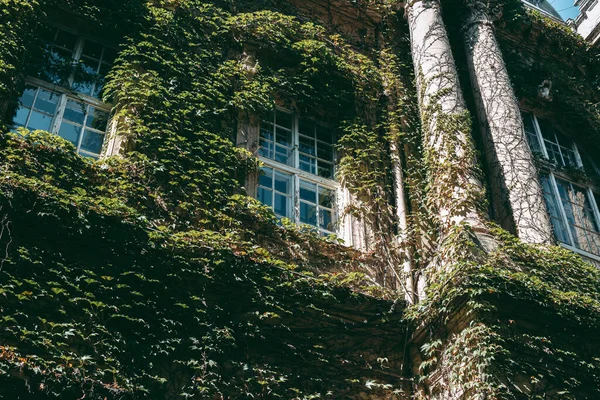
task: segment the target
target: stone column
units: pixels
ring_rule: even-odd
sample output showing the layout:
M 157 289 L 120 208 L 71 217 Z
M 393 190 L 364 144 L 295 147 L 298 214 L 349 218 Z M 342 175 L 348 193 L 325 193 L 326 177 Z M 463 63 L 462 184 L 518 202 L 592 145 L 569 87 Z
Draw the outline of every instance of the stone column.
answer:
M 467 5 L 467 14 L 463 28 L 469 72 L 476 102 L 478 117 L 484 139 L 486 153 L 492 178 L 492 191 L 501 223 L 506 227 L 512 227 L 523 241 L 530 243 L 552 243 L 552 229 L 532 153 L 528 144 L 518 103 L 514 94 L 506 67 L 494 33 L 494 29 L 488 6 L 480 0 L 465 0 Z
M 429 207 L 437 214 L 443 235 L 452 227 L 466 221 L 476 229 L 485 230 L 484 218 L 478 209 L 484 202 L 482 184 L 477 178 L 477 164 L 471 136 L 470 120 L 462 93 L 447 33 L 442 18 L 439 0 L 409 0 L 404 8 L 410 29 L 411 50 L 417 82 L 423 133 L 423 144 L 430 175 L 430 192 Z

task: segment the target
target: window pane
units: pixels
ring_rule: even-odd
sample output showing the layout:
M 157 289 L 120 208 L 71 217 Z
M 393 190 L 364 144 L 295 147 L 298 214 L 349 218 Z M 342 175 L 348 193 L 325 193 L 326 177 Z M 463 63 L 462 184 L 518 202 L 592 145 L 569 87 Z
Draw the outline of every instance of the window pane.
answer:
M 102 131 L 106 130 L 108 122 L 108 113 L 97 109 L 94 107 L 90 106 L 89 111 L 86 122 L 86 126 Z
M 32 111 L 27 126 L 28 129 L 33 130 L 41 130 L 50 131 L 52 121 L 54 117 L 43 114 L 36 111 Z
M 322 125 L 317 125 L 317 139 L 324 142 L 331 144 L 333 144 L 333 135 L 330 129 Z
M 553 128 L 552 124 L 548 121 L 538 117 L 537 119 L 543 138 L 549 140 L 553 142 L 556 142 L 554 126 Z
M 321 209 L 320 212 L 320 218 L 319 225 L 320 223 L 320 228 L 328 230 L 333 230 L 332 217 L 332 212 L 328 210 L 325 210 Z
M 557 240 L 563 243 L 571 244 L 562 215 L 559 209 L 558 200 L 548 175 L 544 174 L 540 176 L 544 191 L 544 195 Z
M 72 51 L 75 47 L 77 40 L 77 36 L 67 31 L 62 30 L 58 30 L 58 34 L 54 43 L 56 45 Z
M 528 113 L 523 113 L 523 117 L 525 132 L 531 148 L 532 152 L 542 153 L 541 148 L 537 134 L 534 125 L 533 116 Z
M 315 124 L 311 120 L 304 118 L 300 118 L 299 121 L 299 132 L 303 135 L 313 138 L 315 137 Z
M 287 174 L 275 171 L 274 183 L 274 187 L 276 191 L 290 195 L 292 192 L 292 175 Z
M 315 142 L 315 140 L 313 139 L 302 136 L 300 136 L 299 139 L 299 151 L 305 153 L 312 155 L 316 155 Z
M 299 168 L 304 171 L 313 174 L 317 173 L 316 172 L 316 159 L 302 154 L 300 154 L 299 157 Z
M 562 203 L 565 210 L 575 246 L 585 251 L 596 254 L 600 254 L 600 227 L 593 211 L 591 202 L 586 189 L 566 181 L 557 179 L 557 183 L 561 197 Z
M 333 164 L 324 162 L 319 160 L 318 163 L 318 175 L 324 178 L 330 179 L 334 179 Z
M 274 160 L 281 163 L 289 165 L 292 165 L 293 160 L 292 157 L 292 153 L 291 149 L 279 145 L 275 145 L 275 155 Z
M 39 89 L 37 97 L 34 108 L 37 110 L 45 112 L 45 113 L 54 115 L 56 111 L 57 104 L 60 96 L 52 92 L 47 91 L 42 89 Z
M 82 55 L 94 58 L 98 60 L 100 60 L 102 54 L 102 50 L 103 46 L 96 42 L 89 40 L 86 39 L 84 42 L 83 51 L 82 50 Z
M 259 180 L 259 185 L 263 186 L 267 188 L 272 188 L 273 184 L 272 179 L 273 174 L 273 170 L 269 168 L 261 168 Z
M 28 86 L 24 91 L 23 94 L 20 99 L 20 104 L 27 107 L 31 107 L 33 103 L 37 88 Z
M 321 159 L 323 159 L 327 161 L 333 161 L 333 150 L 331 145 L 325 144 L 321 142 L 317 142 L 317 157 Z
M 321 187 L 319 187 L 319 203 L 320 207 L 333 208 L 333 197 L 334 195 L 332 190 L 327 188 Z
M 277 127 L 276 130 L 276 142 L 282 145 L 289 147 L 292 145 L 292 132 L 288 130 Z
M 17 111 L 17 112 L 13 120 L 13 124 L 17 127 L 24 127 L 26 123 L 28 115 L 29 115 L 30 109 L 25 107 L 20 107 Z
M 259 187 L 258 190 L 258 195 L 257 197 L 259 201 L 266 205 L 271 207 L 272 205 L 272 194 L 273 194 L 272 190 L 270 190 L 265 188 Z
M 68 100 L 65 109 L 63 116 L 64 119 L 79 124 L 83 124 L 85 116 L 85 107 L 86 107 L 84 103 L 80 103 L 72 100 Z
M 285 112 L 280 111 L 276 111 L 276 124 L 289 130 L 293 129 L 292 128 L 293 122 L 293 115 Z
M 258 152 L 260 156 L 273 159 L 274 157 L 274 145 L 272 142 L 265 140 L 261 139 L 260 142 L 260 146 Z
M 274 198 L 274 208 L 275 214 L 282 217 L 291 218 L 291 198 L 277 193 L 275 193 Z
M 82 128 L 71 124 L 66 122 L 63 122 L 60 127 L 58 134 L 65 139 L 77 146 L 80 132 Z
M 105 46 L 104 51 L 102 58 L 102 62 L 107 64 L 110 65 L 114 64 L 114 60 L 115 60 L 117 54 L 117 50 L 110 48 L 106 47 Z
M 89 130 L 90 129 L 85 129 L 83 138 L 81 144 L 81 149 L 97 154 L 101 153 L 104 138 L 104 134 Z
M 263 122 L 261 125 L 260 133 L 260 137 L 263 138 L 270 140 L 274 140 L 274 134 L 273 125 L 269 124 L 270 123 Z
M 315 205 L 307 204 L 309 203 L 300 202 L 300 222 L 303 223 L 315 226 L 317 226 L 317 209 Z
M 300 199 L 303 200 L 308 201 L 312 203 L 317 203 L 317 185 L 312 183 L 301 180 L 300 183 Z

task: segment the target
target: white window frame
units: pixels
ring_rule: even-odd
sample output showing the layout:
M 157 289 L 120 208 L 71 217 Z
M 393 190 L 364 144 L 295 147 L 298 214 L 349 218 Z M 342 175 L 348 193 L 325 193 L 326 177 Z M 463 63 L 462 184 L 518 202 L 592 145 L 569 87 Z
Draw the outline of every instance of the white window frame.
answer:
M 557 178 L 561 179 L 581 188 L 585 189 L 585 193 L 592 209 L 593 214 L 596 221 L 596 225 L 600 225 L 600 212 L 593 189 L 596 189 L 588 185 L 585 186 L 572 181 L 567 175 L 554 168 L 544 168 L 542 172 L 548 175 L 551 188 L 553 192 L 552 194 L 556 203 L 555 205 L 559 211 L 566 233 L 571 244 L 565 243 L 557 240 L 561 246 L 579 254 L 600 262 L 600 254 L 594 254 L 578 248 L 573 245 L 576 242 L 573 237 L 565 209 L 558 189 Z M 541 130 L 537 116 L 532 112 L 526 111 L 532 118 L 536 135 L 543 155 L 546 160 L 551 162 Z M 583 163 L 577 145 L 571 139 L 571 145 L 575 155 L 576 167 L 583 170 Z M 559 152 L 564 164 L 558 168 L 565 166 L 564 157 L 559 145 Z M 559 142 L 555 135 L 557 143 Z
M 28 76 L 25 80 L 26 85 L 33 86 L 55 93 L 60 96 L 56 108 L 56 112 L 50 126 L 50 133 L 58 135 L 59 130 L 62 123 L 68 100 L 72 100 L 80 103 L 84 103 L 86 107 L 91 106 L 103 112 L 109 114 L 107 125 L 102 132 L 104 135 L 102 146 L 99 153 L 95 153 L 81 149 L 82 142 L 86 127 L 84 122 L 78 138 L 78 142 L 75 146 L 78 154 L 94 158 L 98 158 L 102 156 L 105 146 L 110 124 L 110 113 L 112 109 L 112 105 L 104 102 L 94 97 L 32 76 Z M 57 25 L 50 28 L 65 31 L 77 36 L 77 41 L 72 52 L 71 61 L 73 65 L 82 57 L 84 46 L 86 40 L 92 41 L 98 43 L 104 47 L 111 47 L 101 41 L 82 35 L 75 31 L 66 27 Z M 74 83 L 75 75 L 73 71 L 68 78 L 68 83 L 71 88 Z M 102 64 L 102 59 L 105 50 L 103 49 L 98 69 Z M 92 128 L 92 130 L 97 131 L 99 129 Z M 95 90 L 95 85 L 92 91 L 92 94 Z
M 292 115 L 292 143 L 291 148 L 292 154 L 293 166 L 287 165 L 266 157 L 258 156 L 263 166 L 292 175 L 292 216 L 291 221 L 297 224 L 314 228 L 322 235 L 337 234 L 336 229 L 330 230 L 324 229 L 319 226 L 320 210 L 321 206 L 317 203 L 317 226 L 306 224 L 300 222 L 300 179 L 327 189 L 331 191 L 333 195 L 331 210 L 332 214 L 332 225 L 336 227 L 338 216 L 336 210 L 337 194 L 340 187 L 339 183 L 332 179 L 328 179 L 299 169 L 299 123 L 300 117 L 295 113 L 282 107 L 276 107 L 274 113 L 280 112 Z M 333 147 L 333 174 L 335 174 L 336 154 Z M 330 129 L 333 129 L 326 124 L 313 120 L 314 123 L 324 126 Z M 318 162 L 315 170 L 318 174 Z M 331 146 L 335 145 L 334 139 Z

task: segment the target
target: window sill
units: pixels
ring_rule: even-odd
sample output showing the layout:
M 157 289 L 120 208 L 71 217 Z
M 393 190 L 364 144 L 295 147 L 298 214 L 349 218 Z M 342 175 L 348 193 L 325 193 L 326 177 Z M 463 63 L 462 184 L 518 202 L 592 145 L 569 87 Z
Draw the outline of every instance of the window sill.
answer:
M 595 261 L 599 263 L 600 263 L 600 256 L 590 253 L 572 246 L 561 242 L 559 242 L 559 245 L 564 248 L 569 250 L 583 257 L 583 258 L 587 258 Z

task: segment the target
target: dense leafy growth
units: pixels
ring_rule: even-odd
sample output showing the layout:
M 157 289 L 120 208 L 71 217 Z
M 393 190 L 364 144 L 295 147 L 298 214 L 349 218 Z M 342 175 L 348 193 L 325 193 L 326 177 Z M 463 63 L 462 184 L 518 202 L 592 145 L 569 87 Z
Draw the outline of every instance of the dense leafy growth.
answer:
M 368 21 L 374 9 L 383 19 L 369 37 L 356 38 L 307 18 L 288 1 L 174 1 L 0 0 L 0 110 L 4 126 L 0 139 L 0 398 L 116 399 L 163 398 L 404 398 L 421 383 L 410 376 L 407 355 L 421 353 L 421 380 L 431 387 L 440 375 L 465 396 L 516 398 L 549 395 L 559 398 L 598 397 L 598 341 L 600 288 L 598 272 L 564 249 L 528 247 L 501 230 L 492 230 L 497 249 L 485 254 L 470 228 L 461 225 L 440 243 L 434 211 L 437 198 L 454 182 L 433 183 L 441 166 L 434 154 L 422 154 L 405 27 L 391 1 L 352 1 L 360 20 Z M 301 114 L 314 116 L 338 128 L 339 178 L 357 201 L 345 211 L 367 222 L 372 238 L 367 255 L 275 218 L 271 210 L 245 194 L 244 179 L 258 170 L 257 157 L 235 145 L 238 124 L 258 119 L 277 102 Z M 127 155 L 93 162 L 76 155 L 72 144 L 45 132 L 7 131 L 27 74 L 34 75 L 45 50 L 39 37 L 50 22 L 72 23 L 91 36 L 102 35 L 120 49 L 106 86 L 105 100 L 113 104 L 117 133 L 126 139 Z M 402 276 L 402 262 L 407 256 L 428 275 L 430 286 L 423 301 L 405 312 L 403 296 L 380 285 L 383 277 Z M 403 147 L 407 158 L 400 167 L 409 173 L 410 232 L 400 232 L 395 219 L 392 188 L 393 148 Z M 506 1 L 509 31 L 527 19 L 518 1 Z M 451 262 L 443 273 L 426 268 L 441 255 Z M 441 122 L 469 129 L 468 114 Z M 568 45 L 573 39 L 555 27 L 550 32 Z M 456 334 L 446 335 L 459 321 L 468 321 Z M 591 54 L 575 42 L 582 57 Z M 375 270 L 375 280 L 364 275 Z

